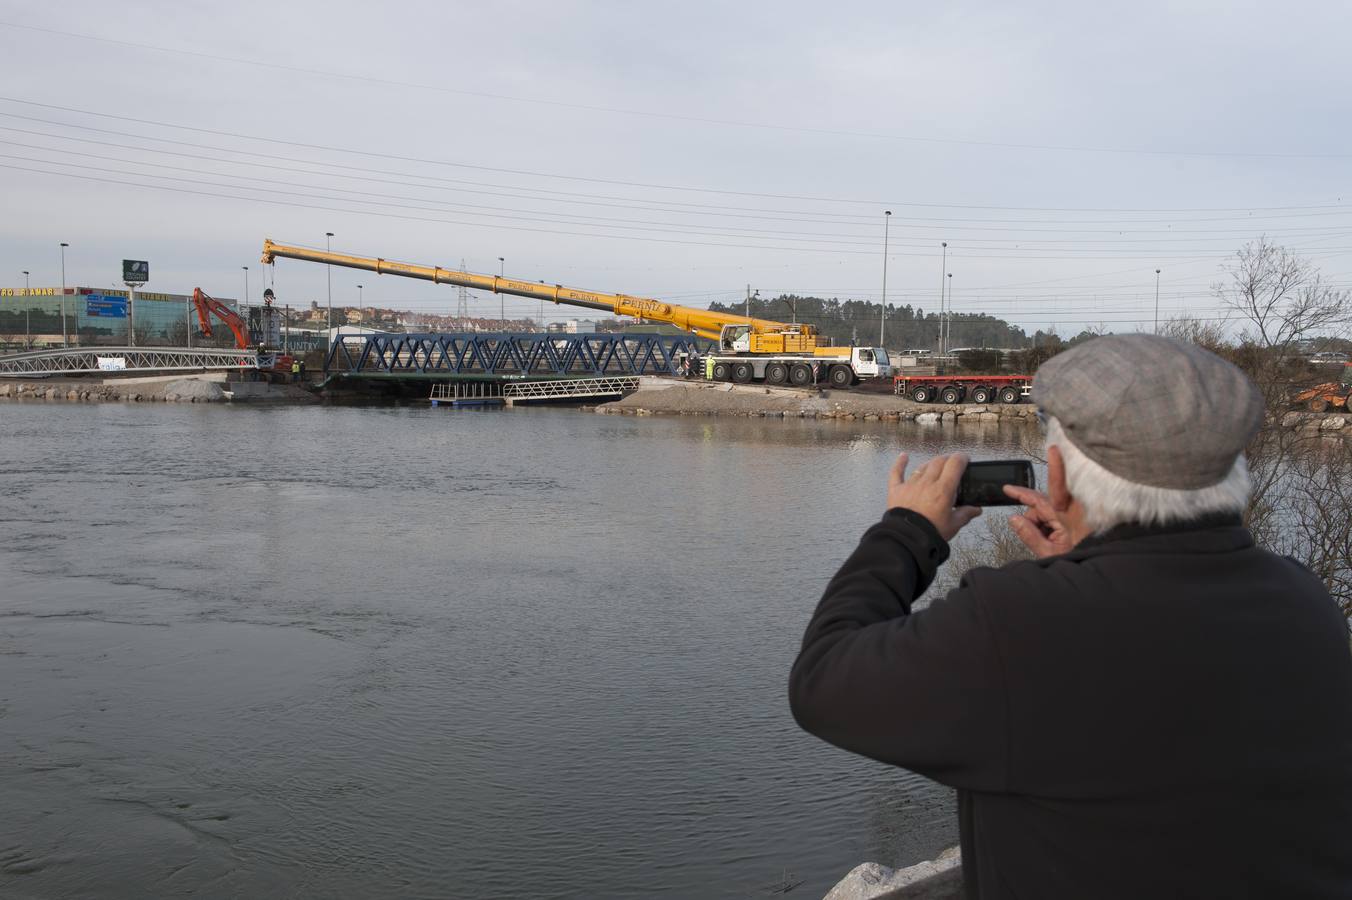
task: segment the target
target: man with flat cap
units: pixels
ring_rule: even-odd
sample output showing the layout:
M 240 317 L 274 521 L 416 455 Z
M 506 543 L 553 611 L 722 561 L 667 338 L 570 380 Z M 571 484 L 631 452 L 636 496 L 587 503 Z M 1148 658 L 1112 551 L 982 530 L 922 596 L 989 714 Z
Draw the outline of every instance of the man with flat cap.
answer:
M 1258 392 L 1237 368 L 1200 348 L 1153 335 L 1099 337 L 1050 360 L 1036 376 L 1033 395 L 1047 428 L 1047 492 L 1006 488 L 1027 510 L 1010 521 L 1036 559 L 967 572 L 958 587 L 919 612 L 911 609 L 948 555 L 948 543 L 980 510 L 953 507 L 965 456 L 935 457 L 908 475 L 904 453 L 891 471 L 886 510 L 831 581 L 808 626 L 790 681 L 790 705 L 800 726 L 839 747 L 918 772 L 958 790 L 963 882 L 972 898 L 1352 898 L 1352 661 L 1347 624 L 1321 582 L 1298 563 L 1258 548 L 1241 520 L 1250 485 L 1242 450 L 1262 421 Z

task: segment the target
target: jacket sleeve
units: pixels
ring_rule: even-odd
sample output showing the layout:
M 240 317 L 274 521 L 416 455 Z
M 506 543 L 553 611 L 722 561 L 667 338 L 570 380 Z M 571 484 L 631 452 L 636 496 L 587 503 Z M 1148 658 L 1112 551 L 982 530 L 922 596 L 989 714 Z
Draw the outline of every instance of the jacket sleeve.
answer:
M 1008 726 L 1004 679 L 989 624 L 970 588 L 961 587 L 914 614 L 910 605 L 930 584 L 937 568 L 948 556 L 947 544 L 923 515 L 894 508 L 864 534 L 858 547 L 832 579 L 809 624 L 790 678 L 790 705 L 799 726 L 836 746 L 917 772 L 954 787 L 996 792 L 1007 790 Z

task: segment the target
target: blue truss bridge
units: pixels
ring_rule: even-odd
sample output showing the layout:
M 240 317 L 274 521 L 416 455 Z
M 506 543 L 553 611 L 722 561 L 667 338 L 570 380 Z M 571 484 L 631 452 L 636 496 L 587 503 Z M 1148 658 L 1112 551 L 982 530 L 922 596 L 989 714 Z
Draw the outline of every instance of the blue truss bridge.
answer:
M 714 343 L 692 335 L 670 335 L 650 333 L 596 333 L 574 334 L 538 333 L 379 333 L 340 336 L 331 346 L 325 362 L 326 375 L 365 378 L 562 378 L 681 374 L 682 363 L 693 353 L 706 353 Z

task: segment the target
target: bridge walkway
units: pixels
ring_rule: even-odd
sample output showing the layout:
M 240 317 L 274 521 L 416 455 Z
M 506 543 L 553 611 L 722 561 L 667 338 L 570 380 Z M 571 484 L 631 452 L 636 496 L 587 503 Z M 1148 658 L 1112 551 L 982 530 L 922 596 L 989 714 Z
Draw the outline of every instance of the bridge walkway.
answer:
M 0 355 L 0 376 L 21 377 L 37 377 L 84 374 L 98 372 L 107 374 L 246 369 L 258 369 L 259 363 L 258 354 L 252 350 L 174 347 L 120 347 L 86 346 L 43 350 Z

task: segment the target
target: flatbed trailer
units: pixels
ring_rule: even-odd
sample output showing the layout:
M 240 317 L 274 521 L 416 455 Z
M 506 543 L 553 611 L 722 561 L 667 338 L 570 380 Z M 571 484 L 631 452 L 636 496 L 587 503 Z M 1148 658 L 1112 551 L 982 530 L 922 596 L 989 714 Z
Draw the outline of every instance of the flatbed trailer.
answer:
M 964 402 L 983 403 L 1019 403 L 1031 396 L 1032 377 L 1021 375 L 993 376 L 977 375 L 953 376 L 940 375 L 930 376 L 913 376 L 897 375 L 894 379 L 894 393 L 920 403 L 939 401 L 950 405 Z

